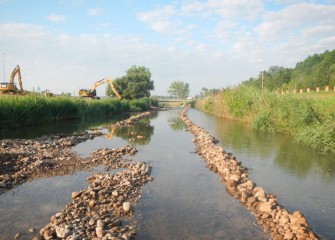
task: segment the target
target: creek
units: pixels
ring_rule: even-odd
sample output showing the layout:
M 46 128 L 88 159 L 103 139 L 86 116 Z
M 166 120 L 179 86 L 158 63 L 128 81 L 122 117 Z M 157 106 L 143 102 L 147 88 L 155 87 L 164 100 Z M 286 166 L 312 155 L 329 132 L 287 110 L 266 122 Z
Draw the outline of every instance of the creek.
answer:
M 194 152 L 195 147 L 192 141 L 193 136 L 185 130 L 183 123 L 177 118 L 182 109 L 158 112 L 150 120 L 144 119 L 129 128 L 117 129 L 112 136 L 107 128 L 102 130 L 106 135 L 82 143 L 72 148 L 85 158 L 95 149 L 121 147 L 127 143 L 130 133 L 134 132 L 145 137 L 133 143 L 138 150 L 137 154 L 129 159 L 136 161 L 144 161 L 151 165 L 153 181 L 144 185 L 142 197 L 134 210 L 137 227 L 136 239 L 268 239 L 269 235 L 259 226 L 252 223 L 256 220 L 241 203 L 228 194 L 218 175 L 206 168 L 204 161 Z M 230 152 L 249 169 L 249 178 L 268 192 L 276 195 L 278 203 L 290 211 L 299 210 L 305 215 L 312 229 L 324 239 L 335 239 L 335 163 L 333 154 L 319 154 L 306 147 L 292 142 L 290 137 L 279 135 L 271 135 L 254 131 L 240 123 L 207 115 L 191 108 L 187 115 L 194 123 L 204 128 L 218 139 L 226 151 Z M 71 192 L 87 187 L 85 179 L 94 172 L 103 171 L 103 167 L 98 167 L 89 171 L 81 171 L 71 175 L 36 180 L 25 183 L 0 195 L 0 239 L 12 239 L 17 232 L 27 232 L 29 228 L 41 228 L 49 222 L 50 216 L 64 208 L 71 200 Z M 99 124 L 104 128 L 111 123 Z

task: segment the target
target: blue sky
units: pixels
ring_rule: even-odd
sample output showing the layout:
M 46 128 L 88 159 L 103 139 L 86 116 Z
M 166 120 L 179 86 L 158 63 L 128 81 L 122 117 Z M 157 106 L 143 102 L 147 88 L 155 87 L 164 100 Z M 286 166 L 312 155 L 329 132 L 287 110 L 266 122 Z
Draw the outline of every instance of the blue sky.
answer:
M 16 65 L 20 65 L 24 89 L 50 89 L 53 93 L 68 92 L 76 96 L 80 88 L 89 88 L 96 81 L 108 76 L 115 78 L 123 76 L 128 68 L 134 65 L 150 68 L 155 85 L 152 95 L 167 95 L 167 89 L 172 82 L 177 80 L 189 83 L 192 96 L 198 94 L 202 87 L 210 88 L 219 88 L 237 85 L 250 77 L 255 77 L 263 69 L 267 70 L 271 66 L 293 67 L 309 55 L 335 49 L 335 0 L 312 1 L 288 0 L 209 0 L 197 1 L 183 0 L 175 1 L 151 0 L 147 1 L 127 0 L 0 0 L 0 42 L 1 62 L 5 67 L 5 77 L 7 81 L 11 72 Z M 102 86 L 97 89 L 99 95 L 103 95 L 106 87 Z M 0 67 L 0 81 L 4 78 L 3 67 Z

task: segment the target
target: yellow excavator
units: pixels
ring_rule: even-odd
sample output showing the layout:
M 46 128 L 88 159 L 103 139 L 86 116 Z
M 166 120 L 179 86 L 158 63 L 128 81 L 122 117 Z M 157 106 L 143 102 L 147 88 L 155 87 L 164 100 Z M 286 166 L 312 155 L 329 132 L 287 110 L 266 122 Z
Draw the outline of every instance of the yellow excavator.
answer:
M 96 88 L 101 85 L 105 83 L 109 83 L 113 92 L 119 100 L 120 98 L 121 100 L 121 96 L 120 95 L 115 88 L 112 82 L 112 79 L 108 77 L 99 81 L 95 82 L 91 88 L 92 89 L 80 89 L 79 92 L 79 96 L 82 98 L 93 98 L 98 99 L 100 98 L 96 96 Z
M 13 71 L 10 76 L 10 81 L 8 82 L 4 82 L 0 83 L 0 94 L 11 94 L 11 95 L 19 93 L 20 94 L 25 94 L 25 91 L 23 90 L 21 77 L 20 68 L 18 64 L 15 69 Z M 18 76 L 18 81 L 20 88 L 20 90 L 17 88 L 15 82 L 14 84 L 14 79 L 17 74 Z
M 43 91 L 41 91 L 41 95 L 47 97 L 52 97 L 55 95 L 51 92 L 49 91 L 51 90 L 47 89 Z

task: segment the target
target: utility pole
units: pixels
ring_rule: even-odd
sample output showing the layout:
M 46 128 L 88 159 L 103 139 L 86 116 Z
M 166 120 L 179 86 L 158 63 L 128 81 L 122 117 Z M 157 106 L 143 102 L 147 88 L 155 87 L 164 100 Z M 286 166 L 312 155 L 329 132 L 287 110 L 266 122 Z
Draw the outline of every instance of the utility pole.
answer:
M 264 84 L 264 71 L 262 71 L 262 92 L 263 94 Z
M 5 75 L 5 68 L 4 57 L 5 53 L 4 52 L 2 53 L 3 57 L 3 68 L 4 78 L 4 82 L 6 82 Z

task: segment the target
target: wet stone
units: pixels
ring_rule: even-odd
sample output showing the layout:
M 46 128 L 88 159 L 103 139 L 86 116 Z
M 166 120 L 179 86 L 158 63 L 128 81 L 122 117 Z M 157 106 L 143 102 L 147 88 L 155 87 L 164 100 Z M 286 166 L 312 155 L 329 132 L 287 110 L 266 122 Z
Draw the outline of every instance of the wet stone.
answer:
M 286 230 L 291 229 L 300 234 L 300 236 L 293 234 L 293 239 L 304 239 L 307 234 L 313 239 L 318 239 L 318 237 L 308 226 L 306 219 L 299 212 L 295 212 L 291 215 L 277 204 L 275 195 L 270 194 L 266 194 L 263 188 L 257 185 L 248 178 L 248 169 L 244 167 L 240 161 L 237 161 L 236 157 L 231 153 L 222 151 L 222 149 L 216 147 L 216 139 L 203 129 L 196 125 L 187 118 L 187 109 L 186 107 L 178 117 L 185 123 L 186 127 L 194 136 L 194 140 L 193 141 L 196 146 L 196 151 L 213 170 L 216 170 L 220 173 L 229 193 L 246 205 L 247 209 L 255 215 L 257 224 L 262 225 L 265 232 L 271 232 L 272 239 L 284 239 L 284 235 Z M 283 216 L 290 217 L 290 222 L 284 218 L 281 222 L 277 220 Z M 286 236 L 291 238 L 291 232 Z

